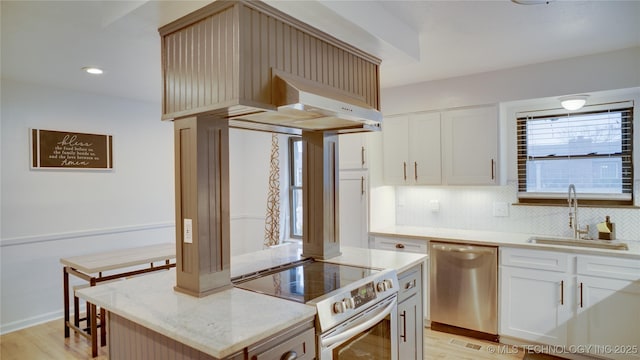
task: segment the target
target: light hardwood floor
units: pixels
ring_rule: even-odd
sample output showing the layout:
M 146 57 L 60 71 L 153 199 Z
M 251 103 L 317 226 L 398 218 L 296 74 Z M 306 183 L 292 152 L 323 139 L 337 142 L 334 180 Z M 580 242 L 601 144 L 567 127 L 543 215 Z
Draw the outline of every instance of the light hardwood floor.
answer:
M 72 332 L 70 337 L 65 339 L 63 335 L 63 320 L 57 320 L 0 336 L 0 360 L 47 360 L 52 359 L 79 360 L 92 359 L 90 346 L 87 339 Z M 509 347 L 503 347 L 503 354 L 498 354 L 498 344 L 425 329 L 424 342 L 424 360 L 431 360 L 483 360 L 487 359 L 506 360 L 521 360 L 524 355 L 522 351 L 511 353 L 513 349 Z M 96 360 L 104 360 L 108 359 L 107 347 L 102 347 Z

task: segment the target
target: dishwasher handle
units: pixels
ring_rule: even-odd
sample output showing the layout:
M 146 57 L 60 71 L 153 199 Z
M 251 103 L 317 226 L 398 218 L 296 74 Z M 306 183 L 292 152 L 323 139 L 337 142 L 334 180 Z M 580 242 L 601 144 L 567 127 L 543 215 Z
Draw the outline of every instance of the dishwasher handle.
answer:
M 447 252 L 451 252 L 471 254 L 475 254 L 479 255 L 484 254 L 495 254 L 495 248 L 478 247 L 463 245 L 451 245 L 433 244 L 432 247 L 433 249 L 442 251 Z

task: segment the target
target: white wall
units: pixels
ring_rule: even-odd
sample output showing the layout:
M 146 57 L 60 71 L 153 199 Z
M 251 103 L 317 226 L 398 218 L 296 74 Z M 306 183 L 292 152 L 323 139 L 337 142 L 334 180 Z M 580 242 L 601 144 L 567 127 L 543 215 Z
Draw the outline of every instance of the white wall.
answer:
M 421 226 L 560 235 L 569 235 L 566 207 L 532 206 L 510 205 L 517 202 L 516 187 L 515 112 L 559 107 L 557 96 L 578 93 L 591 93 L 590 104 L 621 100 L 635 100 L 636 106 L 634 124 L 636 128 L 640 127 L 640 47 L 619 51 L 446 80 L 435 81 L 384 90 L 382 96 L 384 115 L 487 104 L 500 104 L 501 159 L 504 182 L 503 186 L 418 186 L 392 187 L 393 195 L 380 178 L 371 180 L 375 187 L 371 192 L 371 230 L 378 230 L 390 225 L 382 219 L 393 218 L 395 225 Z M 640 209 L 580 208 L 581 223 L 594 225 L 608 215 L 617 223 L 617 237 L 640 240 Z M 640 146 L 635 147 L 635 203 L 640 205 L 640 155 Z M 509 217 L 493 217 L 493 203 L 509 203 Z M 373 167 L 382 165 L 382 145 L 370 152 L 378 159 L 371 162 Z M 429 200 L 439 200 L 440 212 L 431 212 Z M 371 177 L 380 177 L 381 169 L 372 169 Z M 640 145 L 640 134 L 636 131 L 634 141 Z M 593 229 L 591 235 L 598 236 Z M 380 219 L 378 224 L 373 219 Z
M 0 243 L 1 289 L 0 334 L 62 317 L 62 267 L 59 258 L 103 251 L 175 241 L 174 213 L 174 152 L 173 123 L 160 121 L 160 104 L 139 102 L 77 92 L 2 79 L 1 105 L 1 193 Z M 263 248 L 271 142 L 271 133 L 231 129 L 230 133 L 231 251 L 235 255 Z M 82 171 L 30 170 L 29 128 L 72 131 L 113 135 L 114 167 L 113 171 Z M 281 174 L 281 202 L 287 204 L 287 137 L 279 134 Z M 281 237 L 286 238 L 285 209 L 281 207 Z M 82 283 L 71 276 L 72 285 Z
M 153 103 L 146 103 L 89 94 L 2 79 L 1 118 L 1 210 L 0 227 L 1 285 L 0 332 L 5 332 L 62 316 L 62 268 L 59 258 L 100 251 L 174 241 L 174 225 L 173 124 L 160 121 L 160 105 Z M 29 128 L 70 131 L 113 135 L 114 170 L 110 171 L 30 170 Z

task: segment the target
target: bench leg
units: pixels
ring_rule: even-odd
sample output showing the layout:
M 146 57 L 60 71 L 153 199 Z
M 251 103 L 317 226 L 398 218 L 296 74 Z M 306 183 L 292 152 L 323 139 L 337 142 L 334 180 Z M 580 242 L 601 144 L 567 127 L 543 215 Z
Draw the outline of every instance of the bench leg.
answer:
M 88 319 L 90 319 L 91 342 L 92 352 L 92 356 L 94 357 L 98 356 L 97 331 L 96 305 L 88 303 L 91 313 L 91 314 L 90 318 L 88 315 Z

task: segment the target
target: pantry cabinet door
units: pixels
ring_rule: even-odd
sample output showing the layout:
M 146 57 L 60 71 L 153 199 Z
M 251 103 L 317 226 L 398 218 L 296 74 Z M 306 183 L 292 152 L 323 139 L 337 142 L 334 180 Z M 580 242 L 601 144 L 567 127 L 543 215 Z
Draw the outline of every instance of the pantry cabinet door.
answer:
M 409 148 L 407 135 L 408 133 L 408 116 L 396 116 L 383 119 L 383 126 L 383 174 L 385 183 L 389 185 L 403 185 L 407 184 L 408 176 L 408 154 Z
M 572 283 L 573 277 L 565 273 L 510 267 L 501 267 L 501 291 L 500 334 L 544 344 L 567 345 L 568 324 L 572 316 L 573 287 Z
M 584 347 L 592 354 L 614 359 L 640 359 L 640 305 L 640 282 L 636 281 L 584 276 L 577 276 L 577 310 L 573 328 L 576 345 L 598 345 L 591 347 Z
M 339 181 L 339 217 L 340 221 L 339 228 L 340 244 L 346 246 L 368 248 L 368 177 L 366 171 L 341 171 Z
M 498 130 L 498 112 L 495 106 L 446 111 L 442 113 L 443 136 L 442 137 L 446 183 L 453 185 L 489 185 L 498 183 Z

